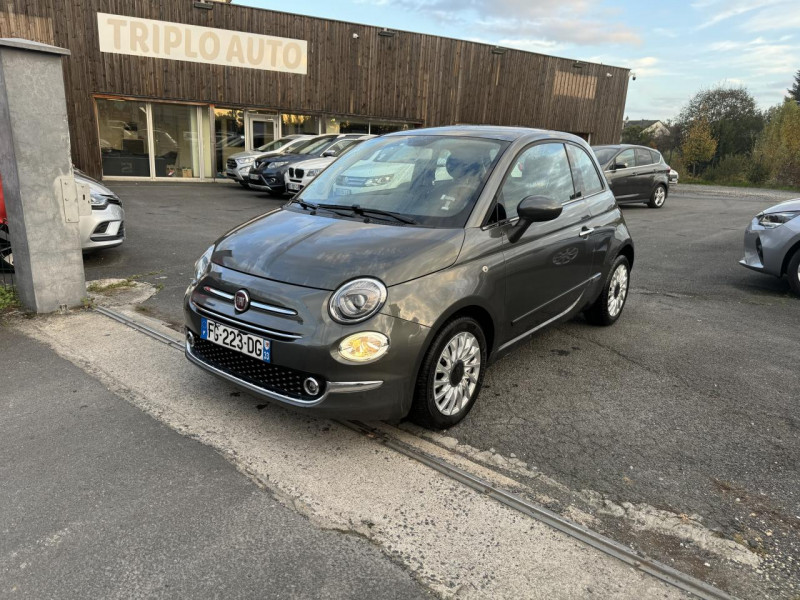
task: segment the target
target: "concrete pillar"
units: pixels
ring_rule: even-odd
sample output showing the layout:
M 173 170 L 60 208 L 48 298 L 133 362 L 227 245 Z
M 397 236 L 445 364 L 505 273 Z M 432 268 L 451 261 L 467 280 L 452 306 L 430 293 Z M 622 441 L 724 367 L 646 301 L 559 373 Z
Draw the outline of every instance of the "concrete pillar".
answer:
M 79 305 L 86 294 L 79 228 L 79 207 L 77 191 L 72 174 L 70 146 L 62 68 L 62 56 L 70 54 L 68 50 L 21 39 L 0 39 L 0 168 L 15 266 L 15 281 L 20 302 L 29 310 L 44 313 Z

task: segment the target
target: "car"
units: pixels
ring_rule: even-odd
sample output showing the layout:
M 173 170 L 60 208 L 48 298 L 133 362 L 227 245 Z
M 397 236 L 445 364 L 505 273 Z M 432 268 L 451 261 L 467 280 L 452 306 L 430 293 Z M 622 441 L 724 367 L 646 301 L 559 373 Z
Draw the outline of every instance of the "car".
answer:
M 618 204 L 646 202 L 650 208 L 662 208 L 667 198 L 669 185 L 668 176 L 670 169 L 658 151 L 648 147 L 625 144 L 592 146 Z
M 295 193 L 301 190 L 323 170 L 343 154 L 356 146 L 360 142 L 376 136 L 370 135 L 363 135 L 357 138 L 348 138 L 340 140 L 332 144 L 323 152 L 321 157 L 295 163 L 288 168 L 285 177 L 286 190 L 290 193 Z
M 124 214 L 122 202 L 115 193 L 78 169 L 74 169 L 74 182 L 88 185 L 90 190 L 91 214 L 87 215 L 81 215 L 79 219 L 79 230 L 82 250 L 86 252 L 119 246 L 125 241 Z M 2 186 L 0 181 L 0 271 L 13 272 L 13 261 L 12 238 L 8 225 L 4 200 L 2 194 Z
M 678 183 L 679 176 L 678 172 L 674 169 L 673 168 L 669 168 L 668 179 L 668 183 L 670 186 L 673 185 L 677 185 Z
M 255 160 L 266 155 L 273 156 L 283 153 L 288 153 L 301 144 L 305 140 L 312 138 L 314 136 L 299 134 L 293 134 L 272 141 L 255 149 L 234 154 L 229 157 L 226 162 L 226 177 L 235 181 L 244 187 L 249 187 L 249 182 L 248 178 L 249 172 Z
M 249 173 L 250 188 L 267 192 L 273 196 L 283 195 L 287 190 L 285 180 L 285 176 L 290 165 L 307 160 L 320 157 L 336 141 L 346 139 L 357 139 L 364 134 L 323 134 L 312 138 L 294 148 L 292 152 L 275 157 L 266 157 L 256 160 Z
M 740 261 L 741 265 L 750 269 L 778 277 L 787 276 L 791 290 L 800 297 L 800 197 L 773 206 L 757 214 L 746 228 L 744 238 L 744 258 Z
M 337 418 L 398 419 L 408 415 L 421 425 L 439 429 L 453 426 L 467 415 L 477 400 L 487 365 L 531 337 L 538 330 L 583 312 L 590 323 L 607 326 L 618 320 L 627 300 L 635 249 L 625 221 L 589 146 L 579 137 L 565 133 L 515 127 L 455 126 L 398 132 L 365 141 L 325 169 L 291 201 L 228 232 L 212 244 L 198 260 L 184 300 L 186 357 L 195 365 L 262 398 Z M 344 197 L 333 192 L 340 181 L 379 152 L 401 157 L 413 175 L 375 194 L 367 185 Z

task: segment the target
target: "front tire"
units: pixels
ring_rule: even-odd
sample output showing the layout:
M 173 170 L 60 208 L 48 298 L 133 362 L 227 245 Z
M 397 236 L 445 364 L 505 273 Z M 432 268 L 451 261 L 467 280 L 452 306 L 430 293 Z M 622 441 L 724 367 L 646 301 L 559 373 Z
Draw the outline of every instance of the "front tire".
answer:
M 666 200 L 667 192 L 666 188 L 663 184 L 659 184 L 655 189 L 648 204 L 649 208 L 662 208 Z
M 432 429 L 445 429 L 455 425 L 465 418 L 474 405 L 480 391 L 487 362 L 487 349 L 485 336 L 479 324 L 471 317 L 459 317 L 446 324 L 436 336 L 424 358 L 417 379 L 413 401 L 409 418 L 421 426 Z
M 800 250 L 799 248 L 788 262 L 786 274 L 790 287 L 796 295 L 800 296 Z
M 614 261 L 599 296 L 591 306 L 584 312 L 588 322 L 595 325 L 606 326 L 613 324 L 621 314 L 628 296 L 630 280 L 630 263 L 625 255 L 619 255 Z

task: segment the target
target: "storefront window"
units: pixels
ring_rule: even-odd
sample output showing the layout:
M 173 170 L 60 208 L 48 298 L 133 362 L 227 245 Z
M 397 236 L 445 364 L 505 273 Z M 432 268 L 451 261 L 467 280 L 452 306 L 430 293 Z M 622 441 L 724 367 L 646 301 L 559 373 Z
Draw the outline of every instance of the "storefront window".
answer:
M 415 127 L 406 123 L 378 122 L 373 121 L 370 125 L 370 133 L 374 135 L 381 135 L 397 131 L 404 131 Z
M 282 136 L 293 134 L 317 134 L 319 131 L 319 118 L 314 116 L 290 114 L 281 114 L 282 124 Z
M 152 112 L 155 173 L 155 177 L 162 177 L 191 178 L 200 176 L 199 130 L 196 106 L 152 103 Z
M 97 108 L 99 137 L 102 159 L 103 176 L 150 177 L 150 171 L 147 126 L 147 110 L 146 103 L 126 100 L 97 99 Z
M 324 119 L 324 133 L 339 133 L 343 134 L 348 133 L 358 133 L 369 134 L 369 123 L 366 121 L 355 120 L 346 118 L 330 117 Z
M 215 128 L 215 145 L 217 177 L 225 178 L 226 161 L 230 155 L 245 151 L 245 130 L 244 111 L 238 109 L 214 108 Z

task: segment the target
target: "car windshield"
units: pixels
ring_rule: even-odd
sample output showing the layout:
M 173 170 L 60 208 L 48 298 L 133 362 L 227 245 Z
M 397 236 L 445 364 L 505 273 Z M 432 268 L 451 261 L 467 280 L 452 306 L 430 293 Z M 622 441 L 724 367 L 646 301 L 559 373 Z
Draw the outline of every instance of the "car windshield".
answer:
M 343 152 L 360 142 L 360 140 L 349 138 L 351 139 L 347 139 L 339 140 L 332 144 L 324 151 L 327 156 L 336 157 L 340 156 Z
M 619 149 L 617 148 L 593 148 L 594 151 L 600 165 L 602 166 L 608 163 L 615 154 Z
M 503 150 L 508 146 L 507 142 L 491 139 L 426 135 L 394 135 L 365 141 L 343 155 L 306 187 L 297 198 L 302 203 L 293 205 L 293 210 L 306 210 L 317 204 L 326 211 L 341 215 L 442 228 L 463 227 L 473 208 L 479 194 Z
M 334 142 L 336 138 L 332 136 L 319 138 L 319 137 L 309 139 L 298 145 L 292 148 L 291 154 L 309 154 L 316 155 L 317 150 L 320 155 L 322 151 Z

